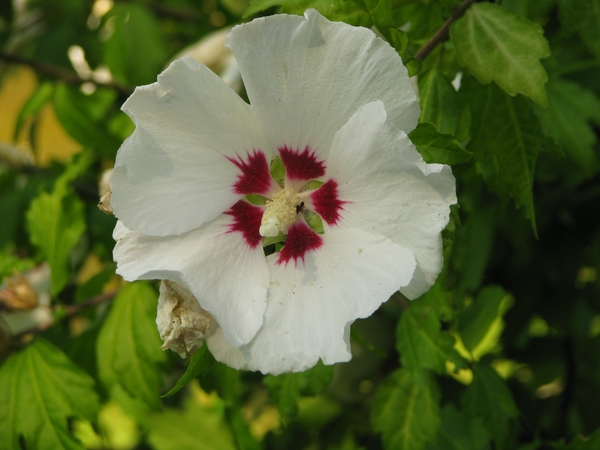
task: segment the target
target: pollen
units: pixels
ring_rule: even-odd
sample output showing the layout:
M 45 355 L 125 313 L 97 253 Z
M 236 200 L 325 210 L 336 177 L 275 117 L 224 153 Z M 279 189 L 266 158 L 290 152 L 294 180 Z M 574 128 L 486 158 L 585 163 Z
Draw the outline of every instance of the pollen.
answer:
M 286 233 L 290 225 L 295 221 L 297 216 L 298 206 L 301 203 L 299 197 L 293 189 L 284 189 L 274 196 L 272 201 L 268 201 L 266 205 L 266 209 L 263 215 L 259 232 L 262 237 L 272 237 L 276 236 L 281 232 Z

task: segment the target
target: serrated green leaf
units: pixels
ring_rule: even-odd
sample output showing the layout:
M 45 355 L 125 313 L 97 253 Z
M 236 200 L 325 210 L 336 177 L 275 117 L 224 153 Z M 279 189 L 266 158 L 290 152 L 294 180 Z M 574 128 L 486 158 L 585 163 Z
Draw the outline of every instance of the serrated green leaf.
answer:
M 473 350 L 486 334 L 492 324 L 503 312 L 500 307 L 507 294 L 500 286 L 486 286 L 479 294 L 475 302 L 468 308 L 463 311 L 459 317 L 459 323 L 458 327 L 461 338 L 464 345 L 469 351 Z
M 114 385 L 120 386 L 127 394 L 153 408 L 160 408 L 159 392 L 162 382 L 159 365 L 167 358 L 160 347 L 162 345 L 155 322 L 158 295 L 146 282 L 135 282 L 123 287 L 113 302 L 112 308 L 101 329 L 97 342 L 98 369 L 101 381 L 110 392 Z
M 178 392 L 191 381 L 197 377 L 206 375 L 206 374 L 215 361 L 206 344 L 205 344 L 193 354 L 183 376 L 177 381 L 176 385 L 165 394 L 160 397 L 167 398 Z
M 427 443 L 435 441 L 440 425 L 439 388 L 433 377 L 428 375 L 422 383 L 415 382 L 408 370 L 400 369 L 388 376 L 377 390 L 372 408 L 371 421 L 374 430 L 381 433 L 383 437 L 384 448 L 392 450 L 420 450 L 426 448 Z
M 472 139 L 466 148 L 473 152 L 478 169 L 488 185 L 500 196 L 513 199 L 517 208 L 523 207 L 526 216 L 530 221 L 535 232 L 537 234 L 532 190 L 534 179 L 534 169 L 543 136 L 537 119 L 526 100 L 522 97 L 512 98 L 493 84 L 482 86 L 475 82 L 469 83 L 470 103 L 472 114 Z
M 567 28 L 577 31 L 584 43 L 595 53 L 597 57 L 600 57 L 600 0 L 560 0 L 560 16 L 561 20 Z
M 161 31 L 160 24 L 151 12 L 143 4 L 125 3 L 120 3 L 115 5 L 107 15 L 107 19 L 111 22 L 112 33 L 104 46 L 104 55 L 105 61 L 114 77 L 121 82 L 137 85 L 148 84 L 156 81 L 157 76 L 167 59 L 167 50 L 164 36 Z
M 253 0 L 248 8 L 244 13 L 243 18 L 248 18 L 257 13 L 265 10 L 274 6 L 282 6 L 280 13 L 303 15 L 306 10 L 310 8 L 314 8 L 327 18 L 334 21 L 341 21 L 353 25 L 369 27 L 373 24 L 367 11 L 362 8 L 354 1 L 340 1 L 333 2 L 329 0 Z
M 432 68 L 418 76 L 419 96 L 419 101 L 421 108 L 420 122 L 432 122 L 440 133 L 449 133 L 456 134 L 458 127 L 461 112 L 458 99 L 458 94 L 448 79 L 436 68 Z
M 168 409 L 163 412 L 151 415 L 147 421 L 149 433 L 148 439 L 154 450 L 170 450 L 193 449 L 198 450 L 235 449 L 231 430 L 226 426 L 223 401 L 218 399 L 216 403 L 208 407 L 203 406 L 189 398 L 183 411 L 172 409 Z
M 409 135 L 409 137 L 419 152 L 427 163 L 438 163 L 452 165 L 460 164 L 468 161 L 471 157 L 471 153 L 461 146 L 459 142 L 454 139 L 453 135 L 439 133 L 433 123 L 419 123 L 417 127 Z
M 441 423 L 438 440 L 435 445 L 435 450 L 486 450 L 490 449 L 489 442 L 490 438 L 480 418 L 469 418 L 459 411 L 451 403 L 444 406 L 442 413 Z
M 26 215 L 28 232 L 31 241 L 40 251 L 50 264 L 52 280 L 52 295 L 56 294 L 62 290 L 67 283 L 71 275 L 69 264 L 71 250 L 78 242 L 86 228 L 84 208 L 84 204 L 75 194 L 69 186 L 70 182 L 81 174 L 90 165 L 91 159 L 85 153 L 75 160 L 57 180 L 52 193 L 43 192 L 37 198 L 33 200 Z
M 4 448 L 20 449 L 19 436 L 23 436 L 27 448 L 42 450 L 69 449 L 83 449 L 83 445 L 74 438 L 69 431 L 67 419 L 72 416 L 84 420 L 94 420 L 99 408 L 99 400 L 94 388 L 94 380 L 86 373 L 70 361 L 66 355 L 57 347 L 38 337 L 34 342 L 8 359 L 0 369 L 0 434 Z
M 511 419 L 516 418 L 519 414 L 511 393 L 503 379 L 498 375 L 494 369 L 485 364 L 478 364 L 473 367 L 473 380 L 465 392 L 463 399 L 463 409 L 470 417 L 482 419 L 484 425 L 494 440 L 498 449 L 506 448 L 510 427 Z
M 417 380 L 426 376 L 428 369 L 441 374 L 446 373 L 446 362 L 451 360 L 457 367 L 464 367 L 466 362 L 454 348 L 455 340 L 453 336 L 441 329 L 440 315 L 437 308 L 419 304 L 420 300 L 415 300 L 403 314 L 396 330 L 396 347 L 400 355 L 401 363 L 407 370 L 411 371 Z
M 536 107 L 536 112 L 541 122 L 544 133 L 560 142 L 564 147 L 565 153 L 579 164 L 581 168 L 591 173 L 598 169 L 599 163 L 598 157 L 593 148 L 597 138 L 589 122 L 593 120 L 600 125 L 600 102 L 594 93 L 575 83 L 565 80 L 551 80 L 547 86 L 549 108 Z
M 511 13 L 500 6 L 488 2 L 477 3 L 470 7 L 462 18 L 454 23 L 449 30 L 460 63 L 470 71 L 481 83 L 487 84 L 494 80 L 500 87 L 513 96 L 520 93 L 529 97 L 543 106 L 548 106 L 544 85 L 548 79 L 546 72 L 539 60 L 550 56 L 550 50 L 547 42 L 543 35 L 543 30 L 539 25 Z
M 270 395 L 277 407 L 282 418 L 287 419 L 294 417 L 298 414 L 298 400 L 301 395 L 316 395 L 321 393 L 327 386 L 330 382 L 333 375 L 333 366 L 326 366 L 320 361 L 316 366 L 304 372 L 292 373 L 275 376 L 271 375 L 266 376 L 263 380 L 264 384 L 268 387 Z

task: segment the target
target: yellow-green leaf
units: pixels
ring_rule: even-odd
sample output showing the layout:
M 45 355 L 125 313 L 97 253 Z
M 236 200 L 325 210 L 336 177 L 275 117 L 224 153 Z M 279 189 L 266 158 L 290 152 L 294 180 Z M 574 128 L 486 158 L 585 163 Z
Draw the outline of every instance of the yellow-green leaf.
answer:
M 19 436 L 24 438 L 27 448 L 42 450 L 73 449 L 83 449 L 83 445 L 70 433 L 67 418 L 74 417 L 84 420 L 94 420 L 99 408 L 99 399 L 94 389 L 94 381 L 90 376 L 77 366 L 60 349 L 38 337 L 34 342 L 8 359 L 0 369 L 0 433 L 1 439 L 0 448 L 20 449 Z

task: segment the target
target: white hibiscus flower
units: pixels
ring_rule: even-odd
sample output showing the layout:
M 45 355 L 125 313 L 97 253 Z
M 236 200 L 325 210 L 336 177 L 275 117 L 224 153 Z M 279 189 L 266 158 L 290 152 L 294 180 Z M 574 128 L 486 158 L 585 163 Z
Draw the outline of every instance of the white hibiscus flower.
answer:
M 406 136 L 416 125 L 420 109 L 406 70 L 395 50 L 369 30 L 329 21 L 312 9 L 304 17 L 281 15 L 258 19 L 234 28 L 226 41 L 238 62 L 249 99 L 249 106 L 207 68 L 186 57 L 176 61 L 151 85 L 138 88 L 122 108 L 136 123 L 136 130 L 119 151 L 112 179 L 112 206 L 119 221 L 114 234 L 117 243 L 114 253 L 119 273 L 128 280 L 165 279 L 189 291 L 219 327 L 206 340 L 215 358 L 233 367 L 275 374 L 309 369 L 321 358 L 326 365 L 350 360 L 349 329 L 354 320 L 369 316 L 398 289 L 411 299 L 430 289 L 442 267 L 441 231 L 448 221 L 450 205 L 456 202 L 454 180 L 449 166 L 426 164 Z M 267 257 L 262 245 L 278 234 L 285 242 Z M 286 172 L 282 180 L 274 180 L 269 167 L 272 162 L 282 162 Z M 267 198 L 267 204 L 257 204 L 256 198 Z

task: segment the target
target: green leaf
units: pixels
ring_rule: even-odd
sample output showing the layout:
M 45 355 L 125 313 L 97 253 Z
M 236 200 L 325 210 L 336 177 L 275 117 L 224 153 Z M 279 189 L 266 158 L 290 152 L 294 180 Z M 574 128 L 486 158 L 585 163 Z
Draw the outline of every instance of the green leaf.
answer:
M 599 164 L 598 157 L 594 149 L 597 137 L 589 122 L 593 120 L 600 125 L 600 102 L 594 93 L 573 82 L 562 80 L 551 80 L 547 86 L 549 108 L 536 107 L 536 112 L 541 121 L 543 132 L 563 144 L 566 154 L 578 163 L 582 169 L 592 172 L 598 169 Z
M 501 308 L 502 302 L 507 295 L 503 288 L 497 286 L 486 286 L 479 294 L 475 302 L 468 308 L 463 311 L 459 317 L 459 324 L 458 328 L 465 348 L 470 351 L 476 347 L 486 334 L 492 324 L 503 312 Z
M 248 18 L 257 13 L 265 10 L 274 6 L 282 6 L 280 13 L 303 15 L 306 10 L 310 8 L 314 8 L 327 18 L 334 21 L 341 21 L 353 25 L 369 27 L 373 24 L 367 11 L 362 8 L 354 1 L 343 1 L 317 0 L 253 0 L 248 8 L 244 13 L 243 18 Z
M 494 439 L 498 449 L 505 449 L 510 431 L 511 420 L 520 414 L 514 402 L 512 395 L 505 382 L 490 365 L 478 364 L 473 367 L 473 380 L 463 396 L 463 409 L 471 418 L 481 418 L 485 427 Z
M 600 58 L 600 0 L 560 0 L 560 15 L 561 21 L 568 28 L 572 30 L 576 30 L 585 44 Z
M 103 116 L 106 112 L 106 108 L 99 108 L 98 105 L 105 105 L 109 100 L 112 104 L 113 95 L 95 95 L 90 99 L 83 94 L 68 86 L 60 85 L 54 89 L 53 104 L 57 116 L 67 133 L 85 147 L 98 150 L 102 156 L 113 159 L 122 142 L 111 135 L 103 126 Z
M 448 404 L 443 407 L 438 440 L 435 446 L 435 450 L 485 450 L 489 449 L 489 436 L 480 418 L 469 418 L 459 411 L 451 404 Z
M 146 282 L 135 282 L 123 287 L 115 299 L 112 308 L 101 329 L 97 342 L 97 349 L 99 376 L 106 389 L 111 391 L 114 386 L 118 386 L 134 399 L 140 400 L 152 408 L 160 408 L 159 392 L 162 382 L 159 366 L 166 358 L 161 348 L 162 343 L 155 322 L 158 295 Z
M 79 241 L 86 228 L 84 208 L 84 204 L 75 194 L 69 186 L 70 182 L 77 177 L 91 164 L 91 160 L 87 154 L 83 154 L 75 160 L 57 180 L 52 193 L 43 192 L 33 201 L 26 215 L 28 229 L 31 242 L 36 246 L 48 261 L 51 269 L 52 281 L 52 294 L 55 295 L 65 287 L 71 275 L 70 260 L 71 250 Z
M 94 389 L 94 380 L 80 368 L 71 362 L 61 350 L 41 338 L 38 338 L 27 347 L 9 358 L 0 369 L 0 432 L 3 448 L 20 449 L 19 436 L 23 435 L 27 448 L 42 450 L 69 449 L 83 449 L 84 447 L 70 434 L 67 419 L 72 416 L 84 420 L 94 420 L 99 408 L 99 399 Z
M 20 132 L 27 119 L 38 113 L 47 102 L 51 99 L 54 89 L 52 83 L 45 82 L 40 85 L 27 101 L 19 113 L 16 123 L 13 138 L 16 142 Z
M 473 4 L 463 17 L 451 26 L 450 33 L 459 61 L 466 68 L 483 84 L 488 84 L 493 80 L 503 89 L 513 96 L 520 92 L 543 106 L 548 106 L 544 85 L 548 79 L 546 72 L 539 60 L 550 56 L 550 50 L 547 42 L 543 35 L 543 30 L 539 25 L 515 15 L 500 6 L 487 2 Z
M 440 313 L 437 307 L 431 306 L 418 299 L 411 303 L 408 309 L 404 311 L 396 329 L 396 345 L 402 365 L 408 370 L 412 372 L 417 380 L 426 376 L 429 369 L 441 374 L 446 373 L 446 362 L 451 360 L 457 367 L 464 367 L 466 362 L 454 348 L 455 338 L 447 332 L 442 330 Z
M 397 51 L 399 53 L 403 53 L 406 49 L 409 39 L 407 33 L 396 26 L 392 10 L 398 7 L 398 0 L 379 0 L 375 8 L 371 9 L 369 13 L 375 27 Z
M 447 133 L 456 134 L 458 127 L 460 115 L 460 108 L 458 98 L 458 94 L 448 79 L 436 68 L 432 68 L 418 76 L 419 96 L 419 101 L 421 108 L 420 122 L 432 122 L 440 133 Z
M 193 354 L 191 358 L 188 366 L 183 376 L 177 381 L 176 385 L 165 394 L 160 397 L 162 398 L 167 398 L 178 392 L 192 380 L 199 376 L 205 376 L 215 361 L 206 344 L 205 344 Z
M 189 398 L 183 411 L 172 409 L 168 409 L 163 412 L 151 415 L 147 421 L 149 434 L 148 439 L 154 450 L 179 450 L 184 449 L 207 450 L 221 450 L 235 449 L 232 433 L 226 425 L 224 410 L 224 402 L 218 398 L 214 404 L 206 407 Z
M 284 374 L 276 376 L 270 375 L 264 377 L 263 382 L 269 388 L 269 393 L 277 407 L 282 418 L 287 419 L 294 417 L 298 414 L 298 400 L 301 395 L 316 395 L 321 393 L 329 384 L 333 375 L 333 366 L 326 366 L 320 361 L 316 366 L 304 372 Z
M 408 370 L 400 369 L 388 376 L 377 390 L 372 408 L 371 421 L 374 430 L 383 434 L 384 448 L 398 450 L 420 450 L 426 448 L 426 443 L 434 441 L 440 426 L 439 393 L 439 388 L 433 377 L 427 376 L 422 384 L 415 382 Z
M 144 5 L 131 3 L 120 3 L 115 5 L 107 15 L 108 22 L 113 30 L 111 35 L 105 45 L 104 59 L 115 78 L 121 82 L 139 85 L 155 82 L 158 74 L 167 60 L 167 48 L 159 23 L 151 12 Z
M 472 151 L 479 171 L 488 185 L 499 195 L 505 198 L 512 197 L 517 208 L 524 207 L 525 216 L 530 220 L 535 233 L 537 234 L 532 190 L 534 179 L 534 169 L 543 136 L 538 121 L 526 100 L 521 97 L 512 98 L 493 84 L 482 86 L 474 82 L 470 84 L 470 104 L 472 112 L 472 139 L 466 149 Z
M 453 135 L 449 134 L 442 134 L 437 131 L 436 126 L 432 123 L 419 123 L 417 127 L 409 135 L 409 137 L 419 152 L 427 163 L 438 163 L 452 165 L 460 164 L 468 161 L 471 157 L 471 153 L 461 146 L 459 142 L 454 139 Z

